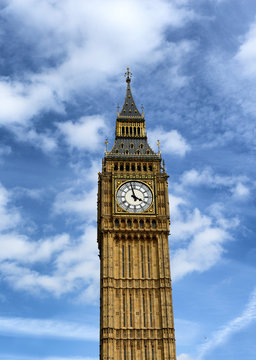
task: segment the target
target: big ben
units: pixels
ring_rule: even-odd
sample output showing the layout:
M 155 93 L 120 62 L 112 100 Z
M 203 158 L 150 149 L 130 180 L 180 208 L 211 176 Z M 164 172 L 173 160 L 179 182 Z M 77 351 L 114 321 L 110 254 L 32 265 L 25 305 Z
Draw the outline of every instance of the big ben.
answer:
M 154 152 L 148 143 L 145 125 L 144 112 L 139 111 L 134 101 L 131 91 L 131 75 L 128 68 L 126 74 L 127 89 L 123 107 L 117 114 L 115 134 L 115 142 L 110 152 L 106 149 L 102 164 L 102 171 L 99 175 L 98 192 L 98 242 L 100 258 L 100 360 L 176 360 L 175 340 L 168 239 L 170 222 L 168 192 L 168 176 L 163 165 L 160 151 Z

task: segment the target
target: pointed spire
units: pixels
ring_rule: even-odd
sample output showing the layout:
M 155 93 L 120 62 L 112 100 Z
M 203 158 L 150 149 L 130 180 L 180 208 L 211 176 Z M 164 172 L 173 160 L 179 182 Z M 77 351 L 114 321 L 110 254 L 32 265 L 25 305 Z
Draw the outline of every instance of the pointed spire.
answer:
M 125 73 L 127 85 L 125 101 L 119 116 L 124 117 L 133 117 L 131 118 L 139 117 L 141 118 L 142 117 L 140 112 L 139 112 L 135 103 L 133 99 L 130 86 L 131 78 L 132 75 L 129 69 L 129 67 L 127 67 L 127 72 Z

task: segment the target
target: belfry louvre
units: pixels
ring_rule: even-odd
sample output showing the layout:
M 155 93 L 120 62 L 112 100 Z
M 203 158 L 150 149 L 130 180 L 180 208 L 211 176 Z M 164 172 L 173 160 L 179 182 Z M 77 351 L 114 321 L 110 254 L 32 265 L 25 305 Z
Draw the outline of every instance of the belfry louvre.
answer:
M 98 243 L 100 255 L 100 279 L 101 283 L 100 298 L 100 360 L 176 360 L 172 297 L 168 240 L 170 220 L 169 213 L 168 188 L 168 178 L 160 152 L 155 153 L 148 144 L 145 125 L 144 112 L 140 113 L 133 99 L 130 86 L 131 80 L 131 75 L 127 67 L 126 79 L 127 87 L 125 100 L 121 112 L 117 113 L 115 137 L 115 142 L 110 152 L 106 149 L 102 164 L 102 171 L 99 175 L 98 188 Z

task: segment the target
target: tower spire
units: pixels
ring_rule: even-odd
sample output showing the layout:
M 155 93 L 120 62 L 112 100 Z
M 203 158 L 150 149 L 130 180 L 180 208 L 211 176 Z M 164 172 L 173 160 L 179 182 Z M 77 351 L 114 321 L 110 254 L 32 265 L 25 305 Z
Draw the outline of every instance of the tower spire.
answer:
M 126 78 L 127 85 L 125 101 L 123 105 L 122 109 L 119 115 L 119 117 L 126 118 L 142 118 L 142 116 L 137 107 L 134 101 L 132 94 L 130 85 L 131 81 L 132 74 L 130 71 L 129 67 L 127 67 L 127 70 L 125 74 Z

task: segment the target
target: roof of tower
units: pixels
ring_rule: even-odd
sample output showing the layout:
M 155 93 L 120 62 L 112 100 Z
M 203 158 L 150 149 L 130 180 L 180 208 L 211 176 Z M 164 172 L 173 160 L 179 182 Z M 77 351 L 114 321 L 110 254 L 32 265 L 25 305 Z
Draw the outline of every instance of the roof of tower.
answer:
M 119 115 L 121 117 L 129 117 L 133 118 L 138 117 L 142 117 L 141 113 L 138 110 L 133 98 L 130 85 L 131 79 L 131 75 L 132 75 L 129 70 L 129 67 L 127 67 L 127 72 L 125 73 L 126 77 L 127 86 L 126 93 L 125 101 L 123 105 L 122 109 Z

